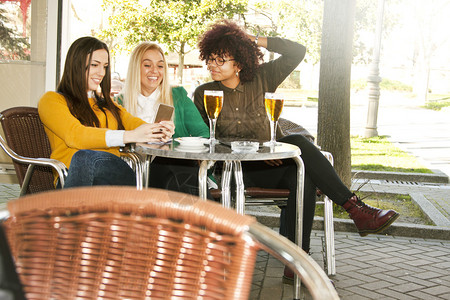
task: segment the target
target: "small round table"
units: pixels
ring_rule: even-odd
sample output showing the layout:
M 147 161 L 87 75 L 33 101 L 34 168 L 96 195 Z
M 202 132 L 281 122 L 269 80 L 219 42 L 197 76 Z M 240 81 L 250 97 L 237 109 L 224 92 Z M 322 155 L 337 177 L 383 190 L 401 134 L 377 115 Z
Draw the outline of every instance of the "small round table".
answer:
M 231 174 L 234 169 L 236 185 L 236 210 L 243 215 L 244 211 L 244 188 L 241 164 L 242 161 L 257 161 L 292 158 L 296 161 L 298 168 L 299 178 L 302 178 L 304 170 L 303 163 L 300 157 L 301 152 L 298 147 L 290 144 L 283 143 L 279 143 L 274 147 L 269 147 L 261 146 L 257 152 L 235 152 L 226 144 L 217 144 L 207 147 L 200 151 L 184 151 L 178 149 L 178 142 L 162 145 L 156 144 L 144 144 L 140 143 L 136 144 L 134 151 L 144 157 L 148 166 L 152 156 L 157 156 L 169 158 L 182 159 L 197 160 L 201 161 L 199 172 L 199 195 L 202 199 L 206 199 L 207 191 L 207 171 L 216 161 L 223 161 L 224 165 L 222 177 L 222 204 L 227 207 L 230 207 L 230 198 L 231 193 L 230 188 Z M 299 191 L 303 189 L 303 181 L 299 179 Z M 149 180 L 145 180 L 143 186 L 147 186 Z M 149 168 L 145 167 L 145 172 L 148 172 Z

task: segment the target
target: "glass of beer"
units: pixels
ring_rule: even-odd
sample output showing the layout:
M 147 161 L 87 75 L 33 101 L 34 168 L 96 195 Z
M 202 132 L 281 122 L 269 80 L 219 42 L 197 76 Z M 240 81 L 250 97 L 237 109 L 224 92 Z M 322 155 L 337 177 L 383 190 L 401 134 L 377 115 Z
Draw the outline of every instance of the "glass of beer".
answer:
M 271 93 L 265 92 L 265 109 L 270 122 L 270 131 L 271 137 L 270 141 L 263 144 L 266 146 L 277 146 L 276 139 L 276 133 L 278 121 L 282 111 L 284 103 L 284 96 L 279 93 Z
M 204 90 L 204 105 L 209 121 L 210 132 L 210 136 L 209 143 L 214 144 L 219 141 L 215 138 L 215 132 L 216 122 L 219 115 L 221 111 L 223 104 L 223 91 L 209 90 Z

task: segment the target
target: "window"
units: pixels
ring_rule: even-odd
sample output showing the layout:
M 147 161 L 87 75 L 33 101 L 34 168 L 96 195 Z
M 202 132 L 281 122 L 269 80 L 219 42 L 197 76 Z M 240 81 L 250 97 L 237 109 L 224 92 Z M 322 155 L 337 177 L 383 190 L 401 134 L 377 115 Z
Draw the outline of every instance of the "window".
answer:
M 30 60 L 30 14 L 30 8 L 31 0 L 0 0 L 0 60 Z

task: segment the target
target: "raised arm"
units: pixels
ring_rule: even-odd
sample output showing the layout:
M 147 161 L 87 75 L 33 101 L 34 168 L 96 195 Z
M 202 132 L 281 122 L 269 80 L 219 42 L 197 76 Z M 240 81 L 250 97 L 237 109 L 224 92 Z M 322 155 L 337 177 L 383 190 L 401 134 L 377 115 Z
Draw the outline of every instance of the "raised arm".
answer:
M 305 56 L 306 52 L 306 47 L 298 43 L 279 37 L 258 37 L 257 42 L 258 46 L 266 48 L 268 51 L 280 54 L 279 57 L 267 63 L 263 64 L 263 76 L 267 76 L 271 79 L 268 81 L 274 91 L 294 69 L 298 66 Z M 252 41 L 256 41 L 256 36 L 248 35 Z

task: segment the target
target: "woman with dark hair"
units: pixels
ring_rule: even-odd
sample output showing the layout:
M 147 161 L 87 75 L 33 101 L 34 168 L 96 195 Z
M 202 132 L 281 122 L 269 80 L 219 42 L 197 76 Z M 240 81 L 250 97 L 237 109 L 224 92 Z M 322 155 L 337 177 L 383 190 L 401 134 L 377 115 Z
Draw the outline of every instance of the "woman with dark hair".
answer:
M 194 101 L 205 122 L 208 121 L 203 102 L 204 90 L 222 90 L 224 94 L 223 108 L 217 121 L 216 134 L 217 139 L 255 139 L 262 142 L 270 139 L 269 121 L 266 115 L 264 103 L 264 92 L 274 92 L 277 88 L 304 58 L 306 51 L 305 47 L 297 43 L 277 37 L 261 37 L 246 34 L 239 26 L 230 21 L 225 20 L 215 24 L 201 36 L 199 42 L 200 58 L 205 61 L 214 81 L 199 86 L 194 93 Z M 392 224 L 398 216 L 398 212 L 382 210 L 366 205 L 342 183 L 332 166 L 315 145 L 301 135 L 292 135 L 284 136 L 278 127 L 277 134 L 277 141 L 293 144 L 300 148 L 305 167 L 304 210 L 302 247 L 307 253 L 310 248 L 310 238 L 315 208 L 316 187 L 318 188 L 337 204 L 343 206 L 353 220 L 361 236 L 380 232 Z M 295 225 L 296 166 L 292 160 L 276 160 L 263 162 L 243 162 L 244 182 L 245 186 L 262 186 L 270 188 L 286 188 L 291 190 L 286 209 L 282 209 L 280 233 L 295 241 Z M 281 57 L 266 63 L 261 63 L 263 56 L 259 47 L 263 47 L 272 52 L 280 53 Z M 286 267 L 284 276 L 292 279 L 293 273 Z
M 113 102 L 110 96 L 111 83 L 109 51 L 105 43 L 93 37 L 82 37 L 73 42 L 68 51 L 63 75 L 56 92 L 47 92 L 41 98 L 38 105 L 39 114 L 49 139 L 52 152 L 51 157 L 64 163 L 68 168 L 68 176 L 65 181 L 65 187 L 100 185 L 136 185 L 135 173 L 119 156 L 119 148 L 127 143 L 142 142 L 168 141 L 172 136 L 174 129 L 173 122 L 168 121 L 157 124 L 149 124 L 138 118 L 133 116 L 124 109 Z

